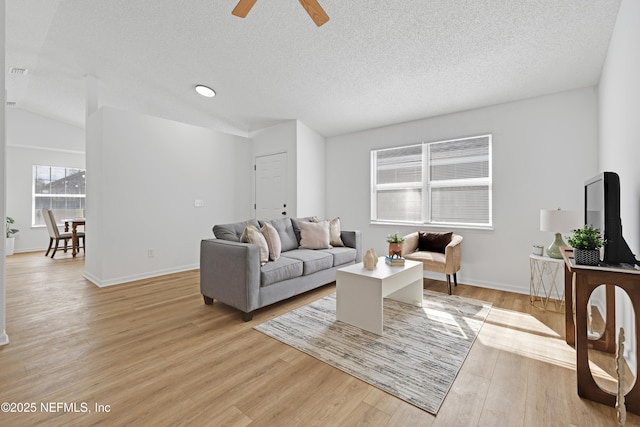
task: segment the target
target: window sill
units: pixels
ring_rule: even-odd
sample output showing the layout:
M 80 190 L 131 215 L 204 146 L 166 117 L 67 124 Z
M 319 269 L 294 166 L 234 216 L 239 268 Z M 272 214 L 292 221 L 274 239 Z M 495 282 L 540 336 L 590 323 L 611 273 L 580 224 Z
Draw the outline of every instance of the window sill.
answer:
M 449 230 L 453 229 L 468 230 L 474 230 L 493 231 L 495 227 L 487 225 L 456 224 L 439 224 L 415 222 L 383 221 L 370 221 L 370 225 L 379 226 L 389 226 L 410 227 L 415 229 L 417 227 L 429 228 L 438 229 L 445 229 Z

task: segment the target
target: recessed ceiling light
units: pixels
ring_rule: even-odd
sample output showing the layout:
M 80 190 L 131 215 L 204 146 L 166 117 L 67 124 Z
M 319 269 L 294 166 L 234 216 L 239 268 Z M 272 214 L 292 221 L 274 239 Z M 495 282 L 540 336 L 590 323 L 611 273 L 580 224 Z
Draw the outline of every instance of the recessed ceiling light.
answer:
M 209 87 L 202 85 L 196 85 L 195 88 L 196 92 L 201 95 L 207 97 L 214 97 L 216 94 L 214 90 Z

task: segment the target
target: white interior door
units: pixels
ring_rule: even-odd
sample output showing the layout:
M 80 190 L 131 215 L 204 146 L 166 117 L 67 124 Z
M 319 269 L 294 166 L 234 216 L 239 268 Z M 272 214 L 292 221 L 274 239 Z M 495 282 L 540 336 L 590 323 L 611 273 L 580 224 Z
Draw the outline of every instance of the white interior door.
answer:
M 256 157 L 255 168 L 255 177 L 256 181 L 255 186 L 256 192 L 255 203 L 256 217 L 260 219 L 275 219 L 287 216 L 287 204 L 286 200 L 287 190 L 287 181 L 286 177 L 287 165 L 287 153 L 278 153 L 278 154 Z

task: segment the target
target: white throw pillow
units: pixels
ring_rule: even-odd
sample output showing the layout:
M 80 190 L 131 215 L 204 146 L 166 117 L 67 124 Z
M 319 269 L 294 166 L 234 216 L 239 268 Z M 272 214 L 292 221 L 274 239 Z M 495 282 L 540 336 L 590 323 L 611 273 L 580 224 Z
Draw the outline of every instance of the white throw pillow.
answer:
M 273 261 L 277 260 L 280 256 L 282 247 L 280 238 L 278 233 L 274 226 L 269 223 L 265 223 L 260 230 L 266 241 L 268 247 L 269 257 L 270 260 Z
M 254 244 L 258 246 L 260 250 L 260 259 L 261 265 L 267 264 L 269 257 L 269 249 L 266 241 L 264 237 L 258 228 L 253 225 L 248 224 L 245 228 L 241 237 L 242 242 Z
M 341 238 L 341 231 L 340 218 L 338 217 L 330 221 L 329 225 L 330 229 L 330 244 L 335 247 L 338 246 L 345 246 Z
M 332 248 L 330 241 L 330 232 L 329 221 L 311 222 L 304 222 L 299 222 L 301 237 L 300 244 L 300 248 L 305 249 L 325 249 Z
M 345 246 L 341 238 L 341 228 L 340 219 L 341 218 L 337 217 L 329 221 L 330 241 L 330 245 L 334 247 L 339 246 L 343 247 Z M 316 223 L 321 221 L 315 216 L 311 218 L 311 222 L 315 222 Z

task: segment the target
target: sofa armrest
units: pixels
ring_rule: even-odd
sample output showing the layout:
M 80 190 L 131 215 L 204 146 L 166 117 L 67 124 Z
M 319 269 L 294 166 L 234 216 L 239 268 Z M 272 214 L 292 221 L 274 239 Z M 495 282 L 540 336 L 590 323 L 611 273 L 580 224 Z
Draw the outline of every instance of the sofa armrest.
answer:
M 260 276 L 260 253 L 257 245 L 246 243 L 235 242 L 219 239 L 207 239 L 201 241 L 200 254 L 200 289 L 203 296 L 216 299 L 223 303 L 247 313 L 259 308 Z
M 446 262 L 445 269 L 445 274 L 454 274 L 460 269 L 462 245 L 463 237 L 459 235 L 454 234 L 451 241 L 445 248 L 445 258 Z
M 357 230 L 353 231 L 346 231 L 342 230 L 341 233 L 341 238 L 346 247 L 350 247 L 356 249 L 356 258 L 355 262 L 358 263 L 362 261 L 362 242 L 361 231 Z
M 414 232 L 404 236 L 405 241 L 402 245 L 402 254 L 409 254 L 413 253 L 418 249 L 419 241 L 419 232 Z

